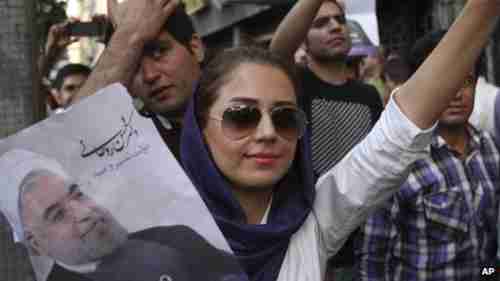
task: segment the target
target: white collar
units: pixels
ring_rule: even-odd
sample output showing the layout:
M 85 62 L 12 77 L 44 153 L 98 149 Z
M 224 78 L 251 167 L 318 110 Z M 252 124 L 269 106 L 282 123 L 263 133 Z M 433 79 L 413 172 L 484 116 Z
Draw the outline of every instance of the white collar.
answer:
M 166 118 L 158 114 L 156 115 L 158 119 L 165 129 L 169 130 L 173 129 L 172 123 Z
M 74 265 L 70 266 L 58 261 L 56 261 L 57 264 L 66 269 L 70 271 L 75 272 L 82 274 L 85 274 L 95 272 L 100 263 L 99 261 L 81 265 Z
M 273 196 L 272 194 L 267 207 L 263 217 L 260 222 L 260 224 L 267 224 L 268 220 L 269 213 L 272 205 L 273 200 Z

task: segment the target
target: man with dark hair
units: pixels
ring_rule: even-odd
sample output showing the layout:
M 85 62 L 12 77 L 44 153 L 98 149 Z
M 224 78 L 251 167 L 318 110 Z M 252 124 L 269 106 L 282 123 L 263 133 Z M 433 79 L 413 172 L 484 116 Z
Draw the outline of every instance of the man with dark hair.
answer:
M 56 79 L 51 83 L 49 79 L 49 72 L 53 69 L 55 64 L 59 61 L 69 45 L 79 40 L 79 37 L 72 37 L 68 30 L 69 25 L 79 21 L 76 19 L 72 18 L 66 21 L 52 25 L 49 30 L 44 48 L 38 59 L 38 65 L 40 76 L 40 93 L 44 100 L 46 100 L 47 114 L 62 112 L 70 104 L 72 99 L 88 77 L 91 71 L 90 67 L 80 64 L 70 64 L 65 66 L 59 70 Z M 97 20 L 103 16 L 95 16 L 93 20 Z
M 368 219 L 362 231 L 356 248 L 359 259 L 359 280 L 380 280 L 459 281 L 481 280 L 481 268 L 494 265 L 497 246 L 496 242 L 497 234 L 498 201 L 500 197 L 500 153 L 493 139 L 488 133 L 478 130 L 467 122 L 473 109 L 478 66 L 471 71 L 447 109 L 442 114 L 432 141 L 428 157 L 417 161 L 410 168 L 410 175 L 397 194 L 387 204 Z M 412 50 L 411 64 L 415 71 L 444 36 L 444 32 L 440 31 L 428 35 L 418 41 Z
M 382 110 L 382 103 L 375 88 L 349 77 L 347 61 L 352 45 L 350 35 L 350 31 L 343 6 L 334 0 L 317 0 L 313 1 L 299 1 L 293 8 L 279 26 L 271 43 L 271 50 L 291 59 L 299 46 L 303 41 L 308 58 L 307 68 L 302 69 L 302 73 L 306 112 L 309 112 L 312 129 L 312 140 L 313 166 L 316 174 L 320 175 L 331 168 L 337 163 L 350 151 L 352 147 L 363 139 L 378 119 Z
M 98 90 L 110 84 L 118 82 L 126 86 L 133 97 L 140 101 L 141 112 L 151 116 L 157 129 L 172 152 L 178 159 L 179 151 L 180 127 L 187 104 L 195 88 L 201 74 L 201 64 L 204 58 L 204 47 L 200 37 L 196 34 L 193 25 L 182 4 L 177 0 L 129 0 L 119 4 L 114 0 L 108 0 L 109 15 L 114 26 L 115 30 L 110 39 L 107 47 L 87 82 L 78 94 L 78 98 L 92 95 Z
M 87 66 L 82 64 L 68 64 L 63 67 L 58 71 L 55 79 L 52 84 L 51 93 L 59 108 L 64 108 L 68 106 L 73 98 L 85 82 L 92 70 Z

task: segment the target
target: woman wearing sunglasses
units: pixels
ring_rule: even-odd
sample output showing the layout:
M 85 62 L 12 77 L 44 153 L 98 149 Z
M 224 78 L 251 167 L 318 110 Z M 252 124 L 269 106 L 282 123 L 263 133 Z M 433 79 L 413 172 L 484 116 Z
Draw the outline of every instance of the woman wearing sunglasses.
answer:
M 397 191 L 400 183 L 405 180 L 407 167 L 426 153 L 425 149 L 430 142 L 433 125 L 460 87 L 463 80 L 472 67 L 494 25 L 500 6 L 500 0 L 470 0 L 461 17 L 435 52 L 421 68 L 390 100 L 386 109 L 373 131 L 334 168 L 319 179 L 315 186 L 313 182 L 306 120 L 298 105 L 298 87 L 290 66 L 266 51 L 249 48 L 232 49 L 222 53 L 207 65 L 198 90 L 186 112 L 181 149 L 181 157 L 184 167 L 251 280 L 314 281 L 323 279 L 326 260 L 339 249 L 352 230 L 356 229 L 371 211 Z

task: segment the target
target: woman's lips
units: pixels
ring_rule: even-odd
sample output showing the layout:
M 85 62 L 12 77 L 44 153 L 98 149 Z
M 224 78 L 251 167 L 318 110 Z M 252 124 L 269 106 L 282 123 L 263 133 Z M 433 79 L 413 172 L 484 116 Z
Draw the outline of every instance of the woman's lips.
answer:
M 261 165 L 268 166 L 273 165 L 277 162 L 280 157 L 280 155 L 274 154 L 255 154 L 248 156 L 252 159 L 259 165 Z
M 453 107 L 448 107 L 446 110 L 447 113 L 461 113 L 465 111 L 465 107 L 461 106 L 451 106 Z

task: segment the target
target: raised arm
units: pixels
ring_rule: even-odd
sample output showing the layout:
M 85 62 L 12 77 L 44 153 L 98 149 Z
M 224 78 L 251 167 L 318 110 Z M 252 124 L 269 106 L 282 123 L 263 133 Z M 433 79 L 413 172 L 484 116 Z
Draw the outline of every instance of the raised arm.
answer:
M 305 39 L 309 29 L 323 1 L 324 0 L 299 0 L 290 11 L 279 25 L 275 34 L 274 35 L 270 45 L 270 51 L 279 54 L 288 59 L 292 60 L 296 51 Z
M 401 87 L 400 92 L 395 98 L 403 113 L 420 128 L 428 128 L 437 121 L 442 111 L 446 108 L 461 86 L 466 76 L 473 67 L 497 21 L 497 17 L 500 12 L 500 0 L 469 0 L 462 12 L 442 41 L 430 56 L 410 79 Z
M 108 85 L 117 82 L 129 87 L 140 61 L 144 45 L 155 38 L 159 34 L 162 27 L 168 17 L 174 10 L 178 3 L 178 0 L 128 0 L 118 6 L 117 0 L 108 0 L 109 15 L 115 26 L 116 30 L 111 39 L 108 46 L 103 53 L 92 73 L 73 101 L 79 100 L 83 98 L 91 95 Z
M 49 30 L 44 50 L 44 53 L 40 55 L 38 62 L 39 71 L 41 77 L 46 77 L 57 61 L 69 45 L 79 40 L 77 38 L 73 38 L 68 34 L 67 29 L 68 25 L 77 21 L 77 19 L 71 18 L 69 20 L 64 22 L 52 25 Z
M 328 255 L 334 255 L 351 232 L 357 228 L 373 210 L 377 208 L 395 193 L 408 176 L 408 168 L 413 162 L 426 156 L 432 136 L 432 127 L 462 85 L 465 78 L 472 68 L 496 22 L 500 9 L 500 0 L 469 0 L 462 13 L 441 43 L 427 59 L 417 72 L 389 102 L 380 119 L 365 139 L 351 150 L 343 160 L 319 179 L 316 186 L 317 193 L 314 205 L 324 244 L 323 247 Z

